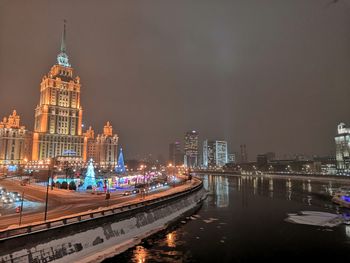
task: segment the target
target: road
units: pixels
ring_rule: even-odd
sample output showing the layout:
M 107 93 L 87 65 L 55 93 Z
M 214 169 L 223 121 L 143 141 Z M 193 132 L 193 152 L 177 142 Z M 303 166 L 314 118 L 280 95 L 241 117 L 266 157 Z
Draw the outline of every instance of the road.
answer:
M 123 196 L 121 192 L 111 193 L 111 198 L 107 201 L 104 194 L 100 195 L 82 192 L 77 192 L 54 188 L 53 190 L 49 189 L 48 215 L 48 219 L 52 219 L 73 214 L 108 206 L 109 205 L 122 204 L 132 201 L 141 200 L 140 195 Z M 0 182 L 1 186 L 5 187 L 10 191 L 16 191 L 20 193 L 24 192 L 25 198 L 31 201 L 40 202 L 40 205 L 35 208 L 31 208 L 28 212 L 23 209 L 22 220 L 22 224 L 32 223 L 44 220 L 44 215 L 46 192 L 46 187 L 35 185 L 31 185 L 21 186 L 18 180 L 7 180 L 7 179 Z M 11 214 L 0 216 L 0 229 L 6 228 L 12 225 L 18 225 L 19 221 L 19 213 Z M 165 188 L 149 193 L 148 198 L 161 192 L 166 192 L 171 190 L 171 187 L 163 187 Z

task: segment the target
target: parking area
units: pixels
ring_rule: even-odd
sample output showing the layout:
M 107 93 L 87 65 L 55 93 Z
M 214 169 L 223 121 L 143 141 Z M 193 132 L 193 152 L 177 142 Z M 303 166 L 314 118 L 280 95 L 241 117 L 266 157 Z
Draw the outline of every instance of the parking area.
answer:
M 8 190 L 4 187 L 0 186 L 0 216 L 5 215 L 16 213 L 19 213 L 22 203 L 22 194 L 15 191 L 10 191 Z M 41 205 L 39 203 L 30 201 L 24 198 L 23 201 L 23 211 L 26 210 L 36 208 Z
M 0 203 L 2 203 L 2 205 L 8 205 L 13 204 L 17 202 L 21 202 L 22 198 L 21 194 L 17 192 L 13 192 L 9 191 L 5 188 L 0 186 Z

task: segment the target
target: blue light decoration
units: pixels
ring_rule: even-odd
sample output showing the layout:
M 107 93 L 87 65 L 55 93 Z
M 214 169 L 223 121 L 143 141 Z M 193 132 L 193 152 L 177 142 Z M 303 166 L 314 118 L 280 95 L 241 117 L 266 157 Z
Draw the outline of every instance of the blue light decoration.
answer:
M 123 155 L 122 148 L 120 148 L 120 151 L 118 159 L 118 163 L 116 167 L 115 168 L 115 172 L 118 174 L 125 174 L 126 170 L 125 168 L 124 159 Z
M 341 196 L 342 199 L 346 202 L 350 203 L 350 196 Z
M 70 149 L 66 150 L 63 152 L 64 157 L 65 156 L 76 156 L 77 155 L 75 151 Z
M 81 187 L 86 190 L 90 185 L 92 188 L 96 187 L 96 182 L 94 168 L 93 164 L 93 160 L 91 158 L 90 160 L 87 169 L 86 175 L 85 177 L 83 186 Z
M 16 172 L 17 170 L 17 165 L 9 165 L 7 166 L 8 172 Z

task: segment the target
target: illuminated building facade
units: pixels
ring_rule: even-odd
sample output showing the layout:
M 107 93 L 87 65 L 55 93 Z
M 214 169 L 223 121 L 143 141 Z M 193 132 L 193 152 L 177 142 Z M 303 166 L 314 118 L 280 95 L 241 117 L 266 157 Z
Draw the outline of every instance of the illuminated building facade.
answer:
M 91 126 L 90 126 L 88 130 L 85 132 L 84 137 L 85 135 L 86 153 L 86 160 L 90 160 L 91 159 L 96 160 L 97 158 L 97 153 L 95 139 L 95 135 L 94 131 Z
M 31 134 L 25 128 L 25 127 L 20 125 L 20 117 L 15 110 L 8 118 L 4 117 L 0 124 L 0 166 L 13 165 L 19 165 L 24 164 L 30 159 L 31 155 Z
M 228 154 L 228 163 L 233 164 L 237 163 L 236 162 L 236 154 L 234 153 L 230 153 L 232 154 Z
M 199 150 L 198 152 L 199 144 L 199 136 L 198 132 L 194 131 L 190 131 L 185 133 L 184 148 L 184 165 L 187 167 L 197 167 L 198 165 L 198 160 Z
M 106 122 L 108 123 L 104 126 L 103 133 L 96 136 L 96 159 L 95 161 L 103 168 L 114 169 L 117 165 L 118 155 L 117 157 L 118 143 L 118 138 L 117 134 L 113 134 L 113 128 L 110 123 L 111 122 Z
M 346 128 L 345 124 L 344 123 L 340 123 L 337 128 L 338 133 L 335 137 L 336 151 L 336 163 L 338 172 L 341 173 L 349 174 L 350 172 L 350 128 Z
M 57 57 L 57 63 L 51 69 L 48 74 L 43 77 L 40 86 L 40 101 L 35 110 L 35 120 L 33 138 L 32 158 L 34 161 L 57 157 L 69 160 L 81 161 L 86 160 L 86 142 L 84 145 L 84 137 L 82 133 L 82 120 L 83 110 L 81 106 L 80 99 L 81 84 L 78 76 L 75 77 L 66 52 L 65 38 L 66 32 L 65 24 L 61 44 L 61 51 Z
M 203 143 L 203 166 L 207 168 L 214 167 L 223 167 L 227 162 L 228 164 L 228 157 L 227 142 L 225 141 L 211 141 L 205 140 Z

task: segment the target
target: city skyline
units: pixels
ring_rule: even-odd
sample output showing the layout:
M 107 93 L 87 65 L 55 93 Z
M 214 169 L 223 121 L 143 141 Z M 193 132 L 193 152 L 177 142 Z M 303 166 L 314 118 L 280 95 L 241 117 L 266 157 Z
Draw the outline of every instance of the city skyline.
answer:
M 284 22 L 295 26 L 287 32 L 282 32 L 280 27 L 273 22 L 282 16 L 263 8 L 259 16 L 261 27 L 270 27 L 267 36 L 261 36 L 248 25 L 254 21 L 248 21 L 238 14 L 232 19 L 226 9 L 233 12 L 239 6 L 243 12 L 250 7 L 258 8 L 259 4 L 222 3 L 212 14 L 209 6 L 202 6 L 193 19 L 187 12 L 195 8 L 195 4 L 172 4 L 177 15 L 184 15 L 184 20 L 169 24 L 169 28 L 161 26 L 156 22 L 166 14 L 157 9 L 152 10 L 142 4 L 142 12 L 135 4 L 103 4 L 98 13 L 87 4 L 82 13 L 75 15 L 79 3 L 49 4 L 40 1 L 25 8 L 17 8 L 20 1 L 9 4 L 1 3 L 0 13 L 2 18 L 0 48 L 0 77 L 3 81 L 0 90 L 1 101 L 0 112 L 4 116 L 16 109 L 21 116 L 22 123 L 31 131 L 34 126 L 33 109 L 38 102 L 37 88 L 42 76 L 53 63 L 59 47 L 62 22 L 64 18 L 68 21 L 67 46 L 73 66 L 82 80 L 85 130 L 88 126 L 103 127 L 105 120 L 99 119 L 102 113 L 111 121 L 121 137 L 127 158 L 136 157 L 137 153 L 167 156 L 169 142 L 182 138 L 185 131 L 194 129 L 200 132 L 200 143 L 206 138 L 227 140 L 232 151 L 239 151 L 239 144 L 246 144 L 250 160 L 262 152 L 273 151 L 280 155 L 287 153 L 298 153 L 328 155 L 335 153 L 334 140 L 337 125 L 341 122 L 349 124 L 348 89 L 349 78 L 347 73 L 350 63 L 349 46 L 350 37 L 346 29 L 349 19 L 346 15 L 350 7 L 345 1 L 327 8 L 318 1 L 302 3 L 275 4 L 276 9 L 283 14 L 289 8 L 299 12 L 299 17 L 287 16 Z M 89 17 L 93 14 L 99 19 L 95 25 L 90 24 Z M 45 13 L 43 18 L 38 14 L 44 9 L 53 14 L 53 19 Z M 11 19 L 15 13 L 22 18 L 15 21 Z M 285 72 L 277 71 L 281 62 Z M 185 28 L 186 23 L 193 22 L 193 27 Z M 26 34 L 15 33 L 21 28 Z M 213 16 L 205 23 L 208 13 Z M 255 56 L 247 55 L 255 49 Z M 181 68 L 191 69 L 191 74 Z M 296 27 L 295 19 L 301 20 Z M 135 20 L 142 23 L 129 23 Z M 131 16 L 124 15 L 127 10 Z M 243 46 L 248 42 L 252 46 Z M 15 78 L 20 73 L 22 78 Z M 173 58 L 177 54 L 179 59 Z
M 231 0 L 183 0 L 119 1 L 97 0 L 68 0 L 52 1 L 0 0 L 0 247 L 0 262 L 222 262 L 329 261 L 346 261 L 350 256 L 350 106 L 350 0 Z

